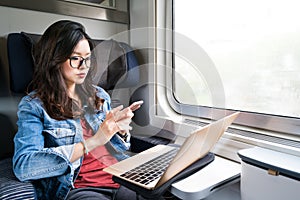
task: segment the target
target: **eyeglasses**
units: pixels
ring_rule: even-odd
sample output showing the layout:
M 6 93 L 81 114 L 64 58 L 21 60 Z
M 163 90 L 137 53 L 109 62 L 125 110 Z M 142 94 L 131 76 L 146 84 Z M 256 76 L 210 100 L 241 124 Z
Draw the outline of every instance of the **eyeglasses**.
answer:
M 80 56 L 74 56 L 69 58 L 70 62 L 70 66 L 73 68 L 75 68 L 79 69 L 82 65 L 84 63 L 86 64 L 84 65 L 88 68 L 92 67 L 91 66 L 91 57 L 84 58 Z

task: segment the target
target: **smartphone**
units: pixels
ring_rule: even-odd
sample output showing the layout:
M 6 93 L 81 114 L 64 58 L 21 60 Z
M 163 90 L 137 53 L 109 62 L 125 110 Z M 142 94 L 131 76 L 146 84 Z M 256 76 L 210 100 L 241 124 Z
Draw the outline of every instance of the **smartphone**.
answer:
M 139 107 L 140 109 L 140 106 L 144 103 L 143 100 L 138 101 L 134 102 L 129 106 L 132 111 L 134 111 L 138 109 Z

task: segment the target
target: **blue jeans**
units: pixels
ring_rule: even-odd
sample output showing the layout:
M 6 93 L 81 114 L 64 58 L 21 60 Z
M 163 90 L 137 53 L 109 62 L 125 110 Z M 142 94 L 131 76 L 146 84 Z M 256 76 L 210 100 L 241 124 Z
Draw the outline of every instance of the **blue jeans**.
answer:
M 119 186 L 121 187 L 117 189 L 101 188 L 91 188 L 93 187 L 84 188 L 72 189 L 69 193 L 67 197 L 67 200 L 85 200 L 83 199 L 90 200 L 133 200 L 137 199 L 136 193 L 133 191 L 123 186 Z M 140 200 L 144 200 L 144 198 L 140 196 L 137 198 Z

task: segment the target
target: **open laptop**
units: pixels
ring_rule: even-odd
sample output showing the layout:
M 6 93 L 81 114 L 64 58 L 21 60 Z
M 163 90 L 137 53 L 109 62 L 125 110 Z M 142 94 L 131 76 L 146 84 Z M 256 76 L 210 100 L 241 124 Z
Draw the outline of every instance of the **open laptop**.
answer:
M 178 147 L 167 145 L 158 145 L 108 167 L 103 170 L 117 177 L 142 187 L 147 189 L 152 190 L 160 186 L 192 164 L 209 153 L 231 123 L 235 120 L 239 113 L 238 111 L 234 113 L 216 121 L 192 132 L 182 145 Z

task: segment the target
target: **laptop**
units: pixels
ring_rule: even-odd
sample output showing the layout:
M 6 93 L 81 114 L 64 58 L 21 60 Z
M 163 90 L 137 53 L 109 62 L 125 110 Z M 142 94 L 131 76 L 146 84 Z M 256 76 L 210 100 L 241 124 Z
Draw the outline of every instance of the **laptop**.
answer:
M 104 171 L 113 175 L 114 176 L 149 190 L 153 190 L 162 185 L 176 175 L 195 162 L 208 154 L 212 149 L 226 130 L 238 116 L 239 112 L 234 113 L 196 130 L 191 133 L 180 147 L 168 145 L 157 145 L 140 153 L 119 162 L 104 169 Z

